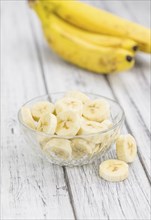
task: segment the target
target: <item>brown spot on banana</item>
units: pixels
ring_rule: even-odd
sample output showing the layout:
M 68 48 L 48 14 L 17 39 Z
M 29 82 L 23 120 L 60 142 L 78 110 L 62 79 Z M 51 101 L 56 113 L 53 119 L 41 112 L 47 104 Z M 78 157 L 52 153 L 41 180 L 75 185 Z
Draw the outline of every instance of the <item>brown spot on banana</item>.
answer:
M 111 69 L 111 73 L 113 73 L 117 71 L 116 67 L 114 67 Z
M 47 16 L 48 19 L 50 17 L 52 12 L 53 12 L 53 8 L 51 9 L 49 8 L 45 5 L 43 5 L 43 7 Z
M 28 0 L 28 3 L 30 7 L 34 7 L 32 6 L 38 1 L 36 0 Z
M 107 69 L 109 70 L 102 74 L 104 74 L 116 72 L 117 68 L 117 63 L 115 58 L 110 60 L 102 59 L 102 57 L 99 61 L 99 64 L 102 66 L 108 66 L 109 68 Z
M 71 15 L 68 15 L 67 13 L 66 18 L 69 22 L 71 19 Z
M 49 37 L 47 37 L 47 40 L 50 45 L 52 44 L 52 39 Z
M 100 64 L 105 65 L 109 65 L 109 64 L 113 66 L 115 66 L 117 61 L 116 60 L 115 56 L 114 58 L 108 58 L 108 59 L 101 57 L 100 60 Z

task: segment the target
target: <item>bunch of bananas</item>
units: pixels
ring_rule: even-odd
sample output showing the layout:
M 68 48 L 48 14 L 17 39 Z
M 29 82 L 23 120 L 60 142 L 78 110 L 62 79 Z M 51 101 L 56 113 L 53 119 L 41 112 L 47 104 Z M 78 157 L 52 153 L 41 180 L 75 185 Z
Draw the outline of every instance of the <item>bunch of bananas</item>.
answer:
M 150 39 L 150 29 L 148 29 L 139 25 L 123 19 L 105 11 L 90 6 L 78 1 L 72 0 L 64 1 L 66 0 L 51 0 L 47 1 L 41 0 L 29 0 L 30 6 L 36 11 L 41 21 L 43 30 L 49 45 L 57 54 L 65 60 L 82 68 L 98 73 L 110 73 L 123 71 L 132 68 L 135 62 L 134 58 L 135 54 L 138 49 L 145 52 L 149 53 L 151 52 Z

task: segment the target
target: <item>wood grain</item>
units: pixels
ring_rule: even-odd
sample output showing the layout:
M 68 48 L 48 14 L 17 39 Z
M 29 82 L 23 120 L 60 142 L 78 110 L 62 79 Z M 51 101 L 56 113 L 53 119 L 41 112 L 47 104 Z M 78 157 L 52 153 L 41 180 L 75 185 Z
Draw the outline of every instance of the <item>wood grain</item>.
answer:
M 34 12 L 31 11 L 25 1 L 20 1 L 14 0 L 13 2 L 9 1 L 2 2 L 2 102 L 3 109 L 2 114 L 2 144 L 1 153 L 2 165 L 1 169 L 2 185 L 2 219 L 41 219 L 64 220 L 71 219 L 85 220 L 90 219 L 103 220 L 108 219 L 112 220 L 117 219 L 150 219 L 150 162 L 149 105 L 150 101 L 149 98 L 150 82 L 149 71 L 150 65 L 148 56 L 142 54 L 138 56 L 136 67 L 132 70 L 121 74 L 106 76 L 94 74 L 77 68 L 63 61 L 49 49 L 41 31 L 40 23 Z M 135 136 L 138 144 L 138 156 L 136 160 L 129 168 L 130 170 L 129 177 L 126 181 L 119 183 L 109 183 L 99 178 L 98 173 L 98 166 L 100 162 L 108 158 L 116 158 L 114 146 L 111 151 L 98 161 L 93 164 L 81 167 L 68 168 L 55 166 L 31 154 L 29 146 L 24 142 L 19 129 L 17 121 L 17 111 L 23 103 L 29 99 L 48 92 L 62 91 L 76 89 L 100 94 L 115 99 L 121 104 L 125 111 L 126 117 L 126 121 L 123 131 L 125 133 L 130 132 Z M 131 20 L 134 20 L 148 26 L 149 24 L 147 13 L 149 13 L 148 1 L 114 1 L 116 0 L 104 1 L 85 1 L 120 15 Z M 137 3 L 137 10 L 134 9 Z
M 137 141 L 139 148 L 139 155 L 144 166 L 147 172 L 150 177 L 150 162 L 151 158 L 150 149 L 150 120 L 147 120 L 150 118 L 150 114 L 149 110 L 150 106 L 150 82 L 149 78 L 150 64 L 149 60 L 150 56 L 142 53 L 138 57 L 135 68 L 132 69 L 121 74 L 111 75 L 107 76 L 106 78 L 113 93 L 116 100 L 118 100 L 125 111 L 129 132 L 131 132 L 135 137 Z M 150 22 L 148 16 L 143 16 L 143 20 L 139 19 L 142 10 L 147 10 L 145 6 L 149 4 L 147 1 L 144 8 L 140 1 L 136 1 L 136 4 L 131 4 L 125 1 L 123 2 L 115 1 L 114 4 L 110 4 L 110 1 L 94 1 L 95 5 L 130 20 L 132 20 L 148 27 Z M 135 10 L 135 6 L 137 3 L 137 10 Z M 134 10 L 135 14 L 132 13 Z M 132 10 L 127 10 L 130 8 Z M 141 103 L 143 99 L 143 104 Z M 91 1 L 88 2 L 92 3 Z
M 98 167 L 99 161 L 95 164 L 77 168 L 66 168 L 64 170 L 70 191 L 70 195 L 75 211 L 75 215 L 77 219 L 136 219 L 149 218 L 149 197 L 148 193 L 150 185 L 139 157 L 136 162 L 130 167 L 130 176 L 128 180 L 119 184 L 108 183 L 102 180 L 98 176 Z M 124 108 L 129 117 L 135 110 L 128 111 L 127 105 L 131 105 L 129 96 L 124 95 L 124 91 L 125 84 L 123 81 L 124 87 L 121 84 L 121 75 L 116 75 L 109 77 L 105 77 L 102 75 L 98 75 L 84 71 L 62 61 L 59 57 L 49 50 L 38 25 L 37 19 L 33 16 L 35 32 L 42 61 L 46 83 L 47 90 L 50 92 L 59 90 L 61 91 L 71 89 L 78 89 L 97 93 L 117 99 Z M 142 125 L 139 124 L 139 128 L 143 132 L 145 142 L 143 142 L 145 147 L 147 148 L 147 137 L 146 132 Z M 116 158 L 115 151 L 114 148 L 103 160 L 107 158 Z M 139 154 L 144 156 L 144 161 L 149 161 L 149 152 L 141 153 Z M 124 102 L 116 97 L 119 92 L 121 92 L 121 97 L 124 97 Z M 132 117 L 130 121 L 127 120 L 128 128 L 132 126 L 133 122 Z M 125 78 L 131 77 L 132 71 L 125 73 Z M 138 124 L 139 122 L 139 116 L 136 115 L 134 119 Z M 137 86 L 137 76 L 133 80 L 135 85 Z M 138 177 L 136 174 L 138 169 L 141 173 Z M 125 128 L 125 132 L 130 132 Z M 53 83 L 50 82 L 53 77 Z M 135 71 L 138 71 L 136 66 Z M 111 85 L 112 79 L 114 81 Z M 117 86 L 118 91 L 115 90 Z M 112 85 L 115 83 L 114 88 Z M 132 94 L 135 95 L 134 91 Z
M 17 112 L 22 104 L 29 99 L 40 94 L 47 93 L 45 89 L 37 52 L 31 30 L 27 12 L 27 5 L 22 1 L 17 1 L 9 2 L 2 2 L 3 13 L 2 18 L 3 25 L 2 26 L 2 65 L 2 89 L 3 93 L 2 98 L 2 104 L 3 108 L 2 115 L 2 146 L 1 150 L 2 154 L 2 165 L 1 169 L 2 185 L 2 219 L 62 219 L 74 219 L 74 215 L 72 209 L 66 183 L 64 177 L 63 168 L 51 165 L 48 162 L 31 155 L 31 147 L 24 143 L 23 138 L 20 133 L 17 121 Z

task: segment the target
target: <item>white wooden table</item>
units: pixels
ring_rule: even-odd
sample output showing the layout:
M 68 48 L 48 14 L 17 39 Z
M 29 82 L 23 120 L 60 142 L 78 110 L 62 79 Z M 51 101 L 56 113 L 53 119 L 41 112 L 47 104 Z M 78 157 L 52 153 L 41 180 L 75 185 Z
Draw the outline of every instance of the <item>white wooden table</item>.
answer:
M 42 33 L 39 21 L 33 11 L 29 9 L 26 1 L 20 0 L 1 0 L 2 10 L 2 25 L 1 29 L 2 39 L 1 50 L 2 48 L 2 75 L 1 79 L 2 91 L 2 136 L 1 159 L 1 217 L 3 220 L 8 219 L 37 219 L 68 220 L 76 219 L 80 220 L 123 219 L 138 219 L 145 220 L 150 219 L 150 158 L 149 107 L 150 101 L 149 92 L 150 90 L 149 55 L 141 54 L 137 56 L 137 64 L 132 70 L 116 75 L 110 75 L 106 76 L 89 73 L 64 62 L 48 48 Z M 125 110 L 126 118 L 125 126 L 122 132 L 128 132 L 135 136 L 138 146 L 138 156 L 136 160 L 130 167 L 130 173 L 129 177 L 126 181 L 119 183 L 110 183 L 103 180 L 98 176 L 98 165 L 101 160 L 91 165 L 80 167 L 70 168 L 60 167 L 49 163 L 35 156 L 31 155 L 30 149 L 24 141 L 18 126 L 17 116 L 17 112 L 21 105 L 28 100 L 36 96 L 44 94 L 48 92 L 60 91 L 74 89 L 93 92 L 104 95 L 117 100 Z M 117 0 L 99 1 L 92 0 L 87 2 L 149 27 L 149 10 L 150 1 L 146 0 L 121 1 Z M 116 158 L 115 149 L 112 149 L 102 160 L 109 158 Z

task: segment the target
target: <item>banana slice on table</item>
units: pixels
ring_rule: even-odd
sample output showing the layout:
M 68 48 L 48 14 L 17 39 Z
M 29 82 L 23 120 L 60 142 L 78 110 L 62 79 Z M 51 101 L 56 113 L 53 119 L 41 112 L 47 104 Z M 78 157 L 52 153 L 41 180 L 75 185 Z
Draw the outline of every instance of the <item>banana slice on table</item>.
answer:
M 39 102 L 33 105 L 31 109 L 32 115 L 35 120 L 38 121 L 43 114 L 49 113 L 53 113 L 54 111 L 54 106 L 51 102 L 45 101 L 41 101 L 43 102 Z
M 83 108 L 83 116 L 88 119 L 93 121 L 102 122 L 104 120 L 109 118 L 110 114 L 110 107 L 108 102 L 103 99 L 96 99 L 98 100 L 94 100 L 88 101 L 86 102 Z
M 28 126 L 33 129 L 35 129 L 36 128 L 34 120 L 32 117 L 32 115 L 30 109 L 31 108 L 26 107 L 22 107 L 21 110 L 21 114 L 23 122 Z
M 137 153 L 137 149 L 136 142 L 133 136 L 129 134 L 125 135 L 120 135 L 117 140 L 116 143 L 116 151 L 118 159 L 122 160 L 128 163 L 130 163 L 134 161 L 136 157 Z
M 59 135 L 72 136 L 77 134 L 80 128 L 81 121 L 80 118 L 79 114 L 77 112 L 68 110 L 69 111 L 66 111 L 62 112 L 57 115 L 57 119 L 58 123 L 57 124 L 56 133 Z
M 70 91 L 64 96 L 69 97 L 70 97 L 80 100 L 84 105 L 89 99 L 89 97 L 83 93 L 78 91 Z
M 123 161 L 117 160 L 111 159 L 113 160 L 107 160 L 101 163 L 99 167 L 99 173 L 100 177 L 101 177 L 106 180 L 108 181 L 115 182 L 121 181 L 127 178 L 128 176 L 128 165 Z
M 71 144 L 73 155 L 73 157 L 78 158 L 82 157 L 86 155 L 91 155 L 92 153 L 93 148 L 94 150 L 95 144 L 84 139 L 76 138 L 77 139 L 73 139 L 71 142 Z
M 46 154 L 50 155 L 55 158 L 55 157 L 60 158 L 64 160 L 67 160 L 71 158 L 72 153 L 72 149 L 70 143 L 70 141 L 65 139 L 53 138 L 44 146 L 44 148 L 43 149 Z
M 80 114 L 78 115 L 82 115 L 83 109 L 83 105 L 81 101 L 71 97 L 66 97 L 62 99 L 57 101 L 55 106 L 55 110 L 58 115 L 61 112 L 68 111 L 66 110 L 71 110 L 76 112 Z
M 56 116 L 50 113 L 46 113 L 48 114 L 43 114 L 40 118 L 38 122 L 37 129 L 38 131 L 53 135 L 55 133 L 57 124 L 57 120 Z

